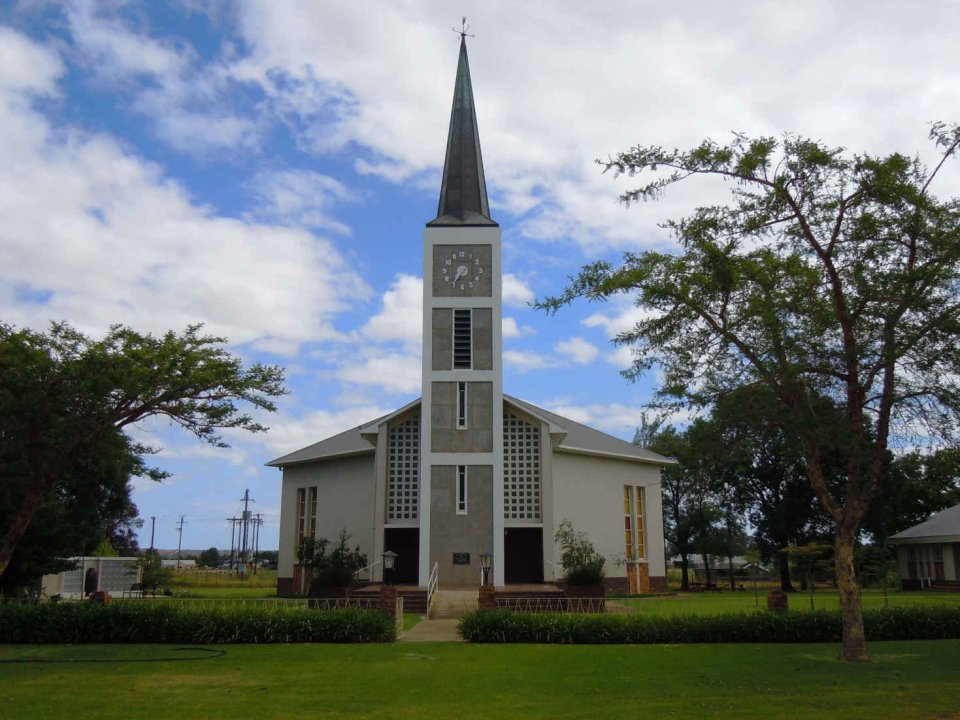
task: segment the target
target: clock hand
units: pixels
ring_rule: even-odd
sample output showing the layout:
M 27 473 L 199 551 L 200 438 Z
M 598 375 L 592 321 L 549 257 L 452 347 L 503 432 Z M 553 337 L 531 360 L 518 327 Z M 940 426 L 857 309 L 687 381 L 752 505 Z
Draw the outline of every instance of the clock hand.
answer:
M 455 276 L 452 281 L 451 285 L 455 285 L 458 280 L 463 276 L 467 275 L 467 268 L 462 265 L 458 267 Z

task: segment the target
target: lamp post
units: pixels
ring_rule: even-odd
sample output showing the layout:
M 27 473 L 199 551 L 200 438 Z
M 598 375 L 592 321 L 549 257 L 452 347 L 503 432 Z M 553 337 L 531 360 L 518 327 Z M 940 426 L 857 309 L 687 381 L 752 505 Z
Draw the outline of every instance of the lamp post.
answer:
M 392 585 L 392 577 L 397 555 L 394 551 L 389 550 L 383 553 L 382 558 L 384 573 L 384 580 L 387 585 Z
M 484 587 L 488 585 L 489 574 L 492 564 L 493 557 L 491 553 L 487 552 L 480 554 L 480 559 L 482 571 L 482 584 Z

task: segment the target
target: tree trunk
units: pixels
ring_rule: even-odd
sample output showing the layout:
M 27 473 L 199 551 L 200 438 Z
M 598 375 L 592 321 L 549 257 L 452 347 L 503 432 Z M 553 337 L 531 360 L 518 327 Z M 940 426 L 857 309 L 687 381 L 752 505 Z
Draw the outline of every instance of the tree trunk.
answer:
M 835 544 L 836 575 L 839 589 L 841 614 L 843 627 L 843 643 L 840 658 L 855 663 L 869 660 L 866 648 L 861 601 L 861 592 L 854 566 L 855 530 L 841 525 L 836 532 Z
M 686 554 L 681 553 L 681 591 L 689 591 L 689 576 L 688 571 L 689 561 Z
M 730 590 L 733 591 L 736 589 L 735 585 L 734 570 L 734 566 L 733 555 L 728 555 L 728 564 L 729 582 Z
M 781 588 L 782 592 L 795 592 L 795 588 L 792 584 L 790 575 L 788 554 L 784 550 L 780 550 L 778 554 L 779 556 L 779 572 Z
M 40 481 L 34 483 L 29 492 L 22 502 L 19 510 L 12 520 L 11 524 L 0 541 L 0 578 L 4 574 L 12 558 L 13 553 L 29 526 L 47 490 L 47 483 Z
M 709 561 L 709 557 L 706 553 L 702 553 L 702 558 L 704 563 L 705 575 L 705 582 L 709 585 L 712 581 L 711 570 Z

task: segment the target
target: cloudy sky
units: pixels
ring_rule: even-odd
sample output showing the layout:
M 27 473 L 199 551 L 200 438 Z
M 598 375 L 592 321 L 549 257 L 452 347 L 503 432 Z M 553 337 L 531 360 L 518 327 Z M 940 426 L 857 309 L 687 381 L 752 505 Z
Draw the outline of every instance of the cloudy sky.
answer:
M 143 517 L 156 516 L 156 545 L 176 547 L 176 517 L 186 515 L 185 547 L 230 546 L 229 524 L 247 487 L 265 521 L 262 547 L 276 547 L 280 474 L 264 462 L 398 407 L 419 394 L 422 227 L 435 215 L 458 46 L 453 28 L 466 13 L 471 27 L 470 58 L 491 207 L 504 232 L 505 391 L 629 439 L 657 378 L 629 385 L 618 374 L 630 355 L 608 341 L 640 312 L 629 304 L 581 305 L 550 318 L 527 307 L 532 299 L 557 292 L 582 264 L 598 257 L 616 260 L 623 251 L 672 247 L 657 224 L 723 192 L 702 184 L 679 188 L 660 203 L 625 209 L 615 199 L 627 183 L 602 174 L 593 160 L 637 144 L 689 147 L 705 137 L 724 141 L 734 131 L 756 134 L 796 133 L 857 150 L 928 155 L 927 122 L 960 120 L 959 4 L 944 2 L 554 2 L 387 2 L 171 0 L 148 2 L 9 0 L 0 7 L 0 320 L 37 329 L 61 318 L 94 335 L 116 322 L 157 333 L 201 321 L 244 358 L 284 365 L 290 391 L 263 437 L 230 436 L 231 450 L 209 448 L 157 422 L 136 431 L 164 449 L 156 462 L 176 475 L 163 484 L 136 481 L 135 498 Z

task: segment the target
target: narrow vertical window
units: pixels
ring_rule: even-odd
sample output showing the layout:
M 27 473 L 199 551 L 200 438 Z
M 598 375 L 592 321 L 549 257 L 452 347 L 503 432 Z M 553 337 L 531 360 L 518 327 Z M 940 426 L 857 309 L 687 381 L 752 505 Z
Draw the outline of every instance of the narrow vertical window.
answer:
M 456 468 L 456 490 L 457 514 L 466 514 L 468 509 L 467 500 L 467 467 L 464 465 L 458 465 Z
M 462 381 L 457 383 L 457 429 L 463 429 L 467 428 L 467 383 Z
M 644 516 L 644 488 L 639 486 L 623 486 L 624 506 L 625 555 L 628 561 L 645 559 Z
M 454 309 L 453 354 L 453 369 L 470 369 L 472 365 L 472 311 L 468 309 Z
M 298 545 L 306 535 L 306 488 L 297 488 L 297 541 Z
M 317 500 L 318 488 L 314 486 L 309 488 L 309 526 L 309 537 L 316 538 L 317 514 Z
M 635 522 L 634 524 L 636 537 L 637 559 L 645 559 L 644 514 L 644 487 L 635 487 L 636 500 L 634 509 L 635 513 Z

